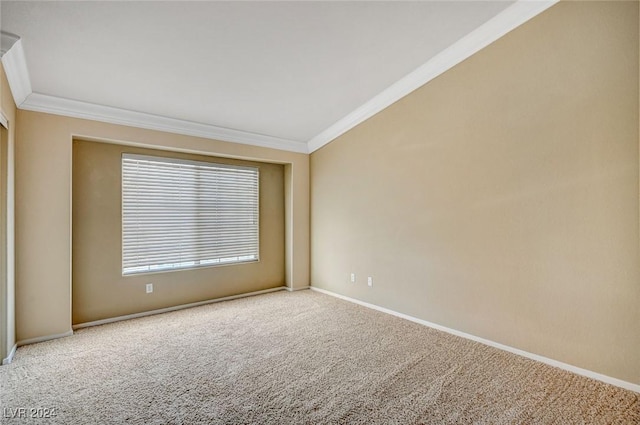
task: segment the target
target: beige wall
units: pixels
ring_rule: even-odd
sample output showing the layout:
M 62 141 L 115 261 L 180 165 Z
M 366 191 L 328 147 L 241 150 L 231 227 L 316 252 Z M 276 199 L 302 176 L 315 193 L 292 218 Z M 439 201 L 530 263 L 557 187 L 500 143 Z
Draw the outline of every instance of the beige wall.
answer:
M 145 149 L 120 145 L 74 140 L 73 144 L 72 299 L 72 322 L 76 324 L 244 293 L 282 286 L 285 284 L 284 229 L 284 169 L 282 165 Z M 256 166 L 260 171 L 260 261 L 242 264 L 200 268 L 188 270 L 122 276 L 121 171 L 121 160 L 123 152 L 231 164 Z M 154 283 L 153 294 L 146 294 L 145 283 Z
M 71 304 L 71 237 L 72 139 L 101 140 L 160 149 L 286 164 L 292 171 L 290 181 L 285 181 L 288 197 L 285 201 L 285 208 L 289 208 L 285 239 L 289 244 L 286 248 L 285 266 L 288 286 L 298 288 L 309 285 L 308 260 L 309 240 L 308 155 L 148 130 L 40 113 L 18 110 L 18 129 L 19 139 L 16 151 L 16 189 L 19 194 L 16 204 L 16 268 L 17 272 L 16 317 L 17 337 L 19 341 L 62 334 L 70 331 L 72 323 Z
M 638 2 L 575 2 L 558 4 L 311 155 L 312 285 L 385 307 L 481 337 L 640 385 L 640 280 L 638 187 L 639 93 Z M 349 284 L 349 272 L 357 273 L 357 283 Z M 366 276 L 373 276 L 373 288 L 367 288 Z
M 2 343 L 0 343 L 0 361 L 6 359 L 16 342 L 15 323 L 15 262 L 14 229 L 15 217 L 14 213 L 15 189 L 15 165 L 14 161 L 16 130 L 16 108 L 3 67 L 0 63 L 0 111 L 8 121 L 8 129 L 4 135 L 6 139 L 6 147 L 6 170 L 3 170 L 3 176 L 6 176 L 6 191 L 5 195 L 6 209 L 4 236 L 6 240 L 6 250 L 5 254 L 6 270 L 2 270 L 7 287 L 2 289 L 4 299 L 2 301 L 5 305 L 2 318 L 0 322 L 2 327 Z

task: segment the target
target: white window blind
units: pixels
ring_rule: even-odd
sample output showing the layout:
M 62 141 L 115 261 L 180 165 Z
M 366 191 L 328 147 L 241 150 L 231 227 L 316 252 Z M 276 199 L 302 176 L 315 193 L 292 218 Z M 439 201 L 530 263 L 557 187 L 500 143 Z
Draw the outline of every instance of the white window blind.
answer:
M 148 272 L 171 270 L 258 260 L 259 250 L 259 168 L 129 154 L 122 154 L 122 223 L 123 275 Z

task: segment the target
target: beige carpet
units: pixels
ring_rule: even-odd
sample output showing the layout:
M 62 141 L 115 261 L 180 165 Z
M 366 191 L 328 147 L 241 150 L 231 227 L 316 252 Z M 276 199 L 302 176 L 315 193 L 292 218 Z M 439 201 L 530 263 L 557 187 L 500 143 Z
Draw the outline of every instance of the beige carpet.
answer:
M 312 291 L 280 292 L 80 330 L 70 337 L 19 348 L 12 364 L 0 367 L 1 401 L 4 423 L 126 424 L 209 423 L 240 424 L 374 424 L 640 424 L 640 395 L 605 384 Z M 55 408 L 56 417 L 49 419 L 18 420 L 5 417 L 18 408 Z

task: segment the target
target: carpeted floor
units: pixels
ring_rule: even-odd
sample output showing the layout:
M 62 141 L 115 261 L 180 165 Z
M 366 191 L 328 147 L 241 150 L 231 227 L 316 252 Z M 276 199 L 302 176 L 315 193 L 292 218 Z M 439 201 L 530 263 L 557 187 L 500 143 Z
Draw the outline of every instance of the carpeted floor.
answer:
M 3 423 L 134 424 L 222 423 L 227 424 L 352 424 L 640 424 L 640 395 L 404 320 L 311 291 L 281 292 L 214 304 L 186 310 L 79 330 L 71 337 L 18 348 L 13 364 L 0 367 L 0 403 Z M 22 406 L 27 416 L 54 409 L 52 419 L 11 419 Z

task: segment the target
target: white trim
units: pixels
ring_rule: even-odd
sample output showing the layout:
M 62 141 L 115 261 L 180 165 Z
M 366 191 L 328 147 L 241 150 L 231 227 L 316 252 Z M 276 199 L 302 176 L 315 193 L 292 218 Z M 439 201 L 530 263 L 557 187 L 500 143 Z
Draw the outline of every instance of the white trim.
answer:
M 70 330 L 64 333 L 55 334 L 38 337 L 21 340 L 16 343 L 18 347 L 31 344 L 43 342 L 55 339 L 66 337 L 73 335 L 73 330 Z
M 635 392 L 640 394 L 640 385 L 632 383 L 585 369 L 532 353 L 502 344 L 483 338 L 456 330 L 421 319 L 349 297 L 327 290 L 311 286 L 310 289 L 331 296 L 388 314 L 432 328 L 457 336 L 477 342 L 515 354 L 537 361 L 580 375 Z
M 74 100 L 57 97 L 33 92 L 31 84 L 22 42 L 19 38 L 13 45 L 1 58 L 14 100 L 18 108 L 31 111 L 40 112 L 110 123 L 191 136 L 301 153 L 309 153 L 307 143 L 277 137 L 177 119 Z M 3 34 L 3 39 L 8 37 Z
M 1 110 L 0 112 L 0 125 L 4 127 L 6 129 L 8 129 L 8 120 L 7 118 Z
M 1 57 L 16 105 L 21 109 L 92 120 L 110 123 L 230 142 L 303 153 L 311 153 L 318 149 L 438 76 L 553 5 L 560 0 L 517 0 L 515 3 L 443 51 L 421 66 L 395 83 L 349 114 L 311 139 L 307 143 L 270 136 L 160 116 L 51 96 L 32 92 L 27 66 L 21 40 L 16 41 L 9 51 Z
M 13 45 L 21 38 L 14 34 L 0 30 L 0 57 L 1 57 L 10 50 Z
M 311 139 L 308 143 L 309 153 L 316 151 L 328 143 L 412 92 L 474 54 L 517 27 L 536 16 L 556 3 L 558 0 L 533 1 L 529 0 L 518 0 L 512 5 L 464 37 L 441 52 L 424 64 L 392 85 L 346 116 Z
M 89 322 L 74 325 L 71 327 L 75 330 L 88 327 L 96 326 L 127 320 L 165 313 L 180 310 L 191 308 L 214 303 L 249 297 L 278 291 L 282 291 L 287 287 L 281 286 L 282 287 L 271 288 L 252 292 L 213 299 L 170 307 L 126 315 L 105 319 Z
M 12 362 L 16 352 L 17 348 L 17 344 L 14 344 L 14 345 L 6 358 L 2 360 L 2 365 L 7 365 L 11 363 Z
M 286 290 L 290 292 L 294 292 L 302 290 L 311 289 L 311 287 L 310 286 L 298 287 L 296 288 L 287 286 L 286 289 Z
M 117 108 L 46 95 L 37 93 L 32 93 L 25 102 L 20 105 L 20 109 L 32 111 L 92 120 L 147 129 L 211 139 L 303 153 L 307 153 L 308 149 L 306 143 L 281 138 L 199 123 Z
M 20 107 L 27 98 L 32 92 L 32 90 L 24 51 L 21 40 L 17 40 L 9 50 L 3 55 L 1 59 L 10 88 L 16 105 Z

